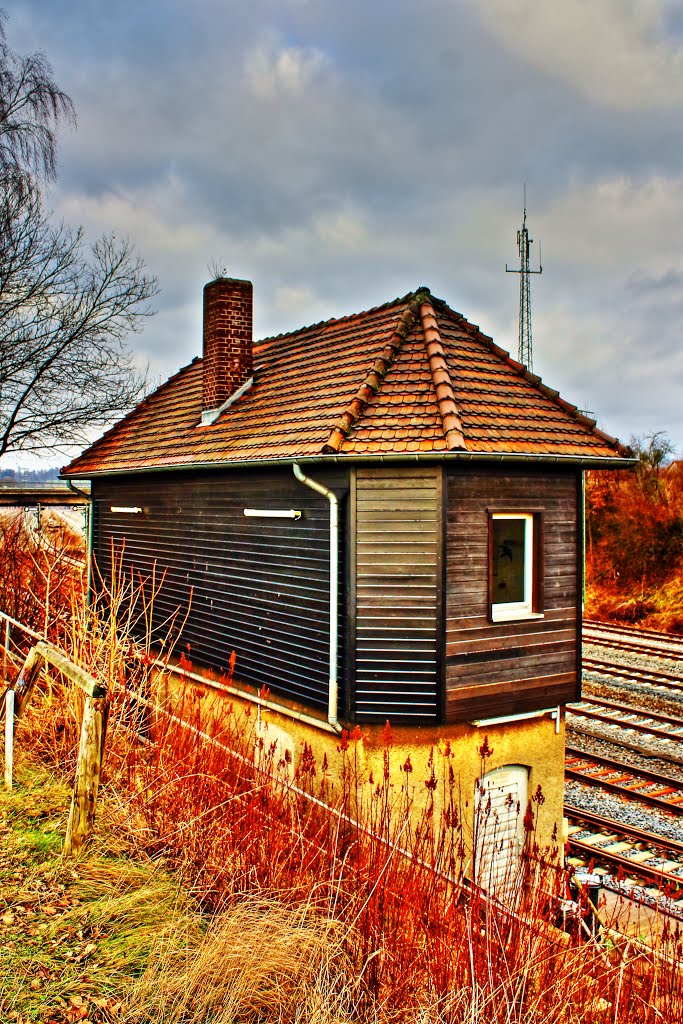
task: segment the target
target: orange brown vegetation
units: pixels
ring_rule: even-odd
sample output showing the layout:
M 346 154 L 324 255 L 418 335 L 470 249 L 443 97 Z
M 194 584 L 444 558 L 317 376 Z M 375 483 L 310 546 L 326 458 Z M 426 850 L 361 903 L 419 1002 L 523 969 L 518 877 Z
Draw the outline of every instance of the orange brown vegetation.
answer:
M 648 442 L 631 442 L 640 459 L 635 471 L 604 471 L 587 473 L 586 482 L 586 615 L 600 619 L 618 621 L 671 632 L 683 633 L 683 461 L 675 460 L 665 466 L 663 453 L 667 444 L 658 448 L 655 442 L 661 435 L 654 435 Z
M 51 639 L 59 640 L 70 617 L 74 593 L 83 594 L 85 547 L 84 535 L 77 521 L 57 510 L 45 509 L 40 512 L 3 507 L 0 511 L 0 610 Z
M 263 740 L 255 716 L 232 707 L 210 708 L 209 689 L 189 688 L 150 713 L 141 743 L 129 726 L 142 726 L 138 697 L 125 688 L 114 690 L 103 790 L 106 803 L 118 805 L 116 828 L 130 835 L 129 845 L 172 868 L 210 922 L 202 940 L 157 950 L 137 981 L 120 982 L 111 994 L 128 1024 L 290 1020 L 311 1024 L 547 1024 L 654 1024 L 683 1015 L 683 941 L 675 922 L 663 923 L 655 948 L 615 934 L 595 940 L 576 917 L 562 923 L 553 894 L 562 889 L 564 870 L 534 844 L 533 816 L 542 794 L 537 791 L 525 817 L 526 841 L 521 859 L 506 881 L 513 908 L 491 899 L 466 879 L 472 868 L 461 848 L 472 847 L 449 748 L 435 751 L 430 778 L 418 778 L 404 765 L 405 783 L 393 787 L 387 770 L 381 778 L 368 779 L 360 767 L 361 731 L 339 736 L 345 764 L 340 776 L 306 750 L 293 752 Z M 62 729 L 63 750 L 45 744 L 34 720 L 32 734 L 44 760 L 53 757 L 53 769 L 68 760 L 69 728 Z M 430 801 L 420 821 L 409 815 L 413 796 L 423 790 L 443 797 L 443 811 Z M 50 717 L 73 716 L 67 692 L 51 692 Z M 389 728 L 384 739 L 387 769 L 395 754 Z M 492 752 L 485 741 L 481 751 L 483 771 Z M 114 926 L 130 932 L 130 922 L 121 919 Z
M 561 1024 L 656 1024 L 683 1019 L 683 938 L 676 922 L 664 919 L 654 947 L 613 933 L 595 937 L 586 928 L 587 900 L 579 899 L 578 912 L 562 920 L 557 896 L 566 892 L 567 876 L 553 851 L 538 848 L 533 821 L 543 795 L 539 787 L 523 814 L 525 841 L 501 883 L 504 901 L 492 900 L 472 882 L 471 850 L 478 846 L 466 808 L 473 795 L 460 792 L 454 755 L 447 743 L 435 748 L 428 773 L 417 773 L 406 758 L 400 783 L 392 783 L 391 762 L 398 756 L 386 727 L 384 770 L 373 778 L 363 769 L 361 730 L 340 734 L 341 771 L 315 759 L 309 747 L 290 751 L 268 735 L 268 712 L 211 702 L 212 686 L 166 687 L 167 676 L 151 676 L 149 651 L 129 639 L 130 609 L 137 600 L 149 611 L 144 585 L 114 573 L 117 589 L 88 608 L 74 601 L 62 642 L 67 654 L 109 687 L 111 709 L 102 790 L 105 801 L 117 805 L 116 829 L 129 834 L 129 847 L 165 863 L 202 910 L 201 941 L 164 942 L 129 980 L 119 978 L 112 992 L 118 1017 L 98 1016 L 78 1003 L 91 1020 L 187 1024 L 297 1020 L 311 1024 Z M 55 678 L 42 680 L 18 726 L 16 746 L 57 773 L 72 774 L 79 713 L 79 695 Z M 106 930 L 130 945 L 140 893 Z M 505 843 L 485 802 L 479 825 L 502 850 Z M 53 1003 L 48 1021 L 74 1021 L 70 1004 L 62 1016 Z M 493 752 L 485 737 L 480 750 L 482 773 Z M 425 807 L 419 818 L 412 810 L 417 802 Z

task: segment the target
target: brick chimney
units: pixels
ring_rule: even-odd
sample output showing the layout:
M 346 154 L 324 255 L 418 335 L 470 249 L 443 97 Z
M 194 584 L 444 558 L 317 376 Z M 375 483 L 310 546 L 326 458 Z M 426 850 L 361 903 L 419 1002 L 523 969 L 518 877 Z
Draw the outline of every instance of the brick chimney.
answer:
M 244 280 L 220 277 L 208 283 L 203 289 L 203 409 L 205 414 L 218 409 L 253 375 L 252 320 L 253 294 L 252 283 Z M 211 417 L 203 416 L 203 422 L 211 422 Z

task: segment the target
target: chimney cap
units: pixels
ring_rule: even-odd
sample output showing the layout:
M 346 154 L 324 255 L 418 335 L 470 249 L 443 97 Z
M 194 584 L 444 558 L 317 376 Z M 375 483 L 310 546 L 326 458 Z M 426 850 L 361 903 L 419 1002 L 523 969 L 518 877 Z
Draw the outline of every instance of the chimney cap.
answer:
M 251 281 L 247 279 L 243 279 L 222 274 L 219 274 L 206 283 L 204 287 L 206 288 L 219 283 L 231 283 L 253 286 Z

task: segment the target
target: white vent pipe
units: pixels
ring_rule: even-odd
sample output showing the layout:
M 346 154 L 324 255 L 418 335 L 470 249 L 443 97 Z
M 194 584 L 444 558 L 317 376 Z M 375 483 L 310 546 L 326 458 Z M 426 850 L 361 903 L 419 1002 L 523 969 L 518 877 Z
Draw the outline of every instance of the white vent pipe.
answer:
M 327 498 L 330 504 L 330 541 L 329 572 L 330 576 L 329 625 L 329 680 L 328 703 L 328 722 L 337 731 L 341 731 L 338 721 L 338 603 L 339 599 L 338 586 L 339 554 L 338 519 L 338 500 L 335 494 L 323 485 L 304 475 L 297 463 L 293 463 L 294 476 L 303 484 Z

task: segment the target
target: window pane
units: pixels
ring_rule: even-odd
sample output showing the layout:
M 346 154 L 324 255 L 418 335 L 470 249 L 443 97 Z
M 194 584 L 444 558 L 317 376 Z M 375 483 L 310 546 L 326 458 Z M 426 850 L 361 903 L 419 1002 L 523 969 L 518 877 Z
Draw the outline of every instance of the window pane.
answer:
M 526 524 L 524 519 L 493 519 L 493 589 L 492 600 L 494 604 L 525 601 L 525 534 Z

